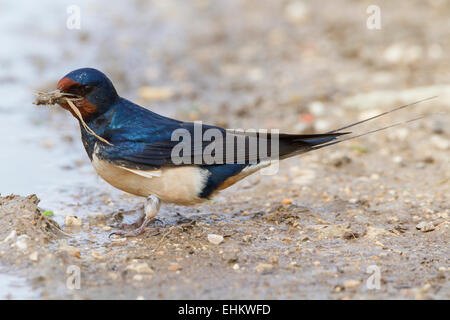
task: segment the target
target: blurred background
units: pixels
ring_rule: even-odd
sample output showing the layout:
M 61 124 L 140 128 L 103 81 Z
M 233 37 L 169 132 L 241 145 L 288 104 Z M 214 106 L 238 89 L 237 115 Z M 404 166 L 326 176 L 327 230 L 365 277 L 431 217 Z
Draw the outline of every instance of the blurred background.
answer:
M 389 123 L 408 119 L 420 114 L 444 111 L 448 114 L 426 119 L 410 126 L 394 129 L 382 136 L 375 135 L 328 153 L 306 156 L 303 163 L 346 161 L 336 150 L 363 157 L 373 151 L 376 155 L 367 157 L 367 166 L 380 173 L 390 169 L 394 176 L 400 165 L 412 164 L 401 169 L 415 180 L 418 176 L 445 180 L 439 187 L 448 189 L 448 151 L 449 147 L 448 112 L 450 99 L 450 1 L 441 0 L 383 1 L 325 0 L 234 0 L 224 1 L 202 0 L 184 1 L 166 0 L 114 2 L 108 1 L 24 1 L 0 0 L 0 182 L 0 194 L 38 194 L 43 207 L 52 208 L 57 215 L 79 213 L 80 206 L 90 213 L 103 210 L 90 207 L 92 194 L 100 189 L 106 208 L 110 197 L 122 194 L 100 180 L 94 173 L 80 141 L 78 125 L 69 113 L 54 107 L 38 107 L 32 104 L 34 90 L 55 90 L 57 81 L 73 69 L 91 67 L 99 69 L 110 77 L 120 95 L 162 114 L 184 120 L 198 120 L 231 128 L 278 128 L 283 132 L 323 132 L 402 104 L 437 95 L 438 99 L 418 105 L 407 111 L 388 118 Z M 296 187 L 307 185 L 320 175 L 314 166 L 299 167 L 300 160 L 294 159 L 282 169 L 281 176 L 264 178 L 268 186 L 275 181 L 279 185 L 297 179 Z M 371 15 L 366 9 L 374 4 L 380 7 L 381 29 L 369 29 L 366 22 Z M 71 28 L 78 9 L 80 26 Z M 420 169 L 434 163 L 427 175 Z M 437 192 L 426 188 L 430 198 Z M 287 170 L 294 164 L 297 169 Z

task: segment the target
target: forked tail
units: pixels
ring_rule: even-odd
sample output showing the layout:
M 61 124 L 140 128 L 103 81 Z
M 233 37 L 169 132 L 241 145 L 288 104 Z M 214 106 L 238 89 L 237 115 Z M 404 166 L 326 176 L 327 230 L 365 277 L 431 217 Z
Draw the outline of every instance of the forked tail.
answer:
M 400 106 L 393 109 L 365 119 L 350 124 L 323 134 L 305 135 L 288 135 L 280 134 L 280 157 L 282 159 L 288 158 L 297 155 L 326 147 L 346 141 L 361 137 L 373 133 L 385 130 L 394 127 L 412 122 L 413 122 L 435 114 L 424 114 L 414 118 L 365 132 L 349 136 L 347 136 L 353 132 L 342 132 L 342 130 L 348 129 L 391 113 L 437 97 L 438 96 L 432 96 L 418 101 Z M 289 151 L 283 153 L 281 146 L 283 146 L 283 139 L 285 144 L 290 145 Z

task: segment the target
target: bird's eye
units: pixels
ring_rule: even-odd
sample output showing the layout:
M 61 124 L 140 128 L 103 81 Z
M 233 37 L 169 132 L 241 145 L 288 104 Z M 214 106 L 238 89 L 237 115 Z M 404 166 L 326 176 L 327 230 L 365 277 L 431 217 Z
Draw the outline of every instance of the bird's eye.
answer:
M 81 96 L 85 96 L 92 91 L 93 87 L 93 86 L 81 84 L 77 84 L 72 86 L 66 90 L 69 94 L 70 93 Z

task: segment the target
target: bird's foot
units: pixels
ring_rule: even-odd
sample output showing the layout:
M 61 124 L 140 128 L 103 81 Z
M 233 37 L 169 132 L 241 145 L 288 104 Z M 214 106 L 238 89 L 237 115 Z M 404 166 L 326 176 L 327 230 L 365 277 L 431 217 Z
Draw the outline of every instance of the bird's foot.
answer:
M 160 206 L 160 200 L 155 196 L 150 195 L 147 199 L 146 203 L 144 207 L 144 215 L 141 215 L 140 220 L 143 223 L 139 223 L 139 220 L 133 224 L 125 223 L 121 222 L 117 227 L 121 229 L 128 229 L 134 226 L 139 226 L 129 231 L 122 231 L 114 232 L 109 235 L 110 239 L 112 236 L 121 237 L 135 237 L 145 233 L 146 228 L 151 221 L 157 221 L 162 222 L 159 220 L 153 219 L 156 215 L 159 210 Z M 122 218 L 124 213 L 122 212 Z
M 146 217 L 140 226 L 132 230 L 126 231 L 125 230 L 111 233 L 109 236 L 110 239 L 112 236 L 119 237 L 135 237 L 145 233 L 146 228 L 149 223 L 150 223 L 151 219 L 146 219 Z
M 113 222 L 109 225 L 114 228 L 125 230 L 135 229 L 142 225 L 145 219 L 145 215 L 144 210 L 139 210 L 135 209 L 137 210 L 120 211 L 112 214 L 112 218 Z

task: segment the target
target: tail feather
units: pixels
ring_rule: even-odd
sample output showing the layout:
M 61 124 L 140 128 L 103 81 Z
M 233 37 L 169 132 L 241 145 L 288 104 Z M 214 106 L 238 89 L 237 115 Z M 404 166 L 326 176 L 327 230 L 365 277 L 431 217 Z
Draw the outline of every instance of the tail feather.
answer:
M 436 114 L 426 114 L 418 117 L 401 122 L 396 123 L 386 126 L 372 130 L 353 136 L 348 137 L 344 139 L 331 142 L 312 147 L 311 150 L 315 150 L 319 149 L 346 141 L 361 137 L 369 134 L 385 130 L 394 127 L 412 122 L 431 116 Z
M 337 129 L 328 132 L 324 134 L 311 135 L 286 135 L 289 136 L 293 136 L 289 139 L 291 142 L 291 146 L 296 147 L 294 151 L 290 150 L 288 152 L 282 153 L 280 147 L 280 158 L 284 159 L 314 150 L 316 150 L 367 135 L 373 133 L 385 130 L 394 127 L 416 121 L 430 116 L 435 114 L 425 114 L 418 117 L 379 128 L 362 133 L 340 139 L 341 136 L 350 134 L 352 132 L 338 132 L 347 129 L 380 117 L 405 108 L 437 97 L 438 96 L 433 96 L 411 103 L 400 106 L 388 111 L 379 114 L 363 120 L 358 121 Z M 281 141 L 281 134 L 280 137 L 280 142 Z M 293 137 L 297 136 L 297 138 Z
M 307 135 L 284 134 L 280 134 L 279 141 L 279 153 L 280 159 L 285 159 L 293 156 L 298 154 L 307 152 L 311 150 L 316 146 L 319 146 L 334 141 L 342 136 L 350 134 L 352 132 L 336 132 L 334 133 L 317 134 Z
M 394 112 L 403 109 L 417 104 L 422 102 L 437 98 L 437 96 L 433 96 L 431 97 L 430 97 L 407 104 L 397 107 L 393 109 L 379 114 L 368 118 L 363 120 L 358 121 L 345 126 L 328 132 L 326 133 L 332 133 L 336 132 L 353 127 L 355 126 L 369 121 Z

